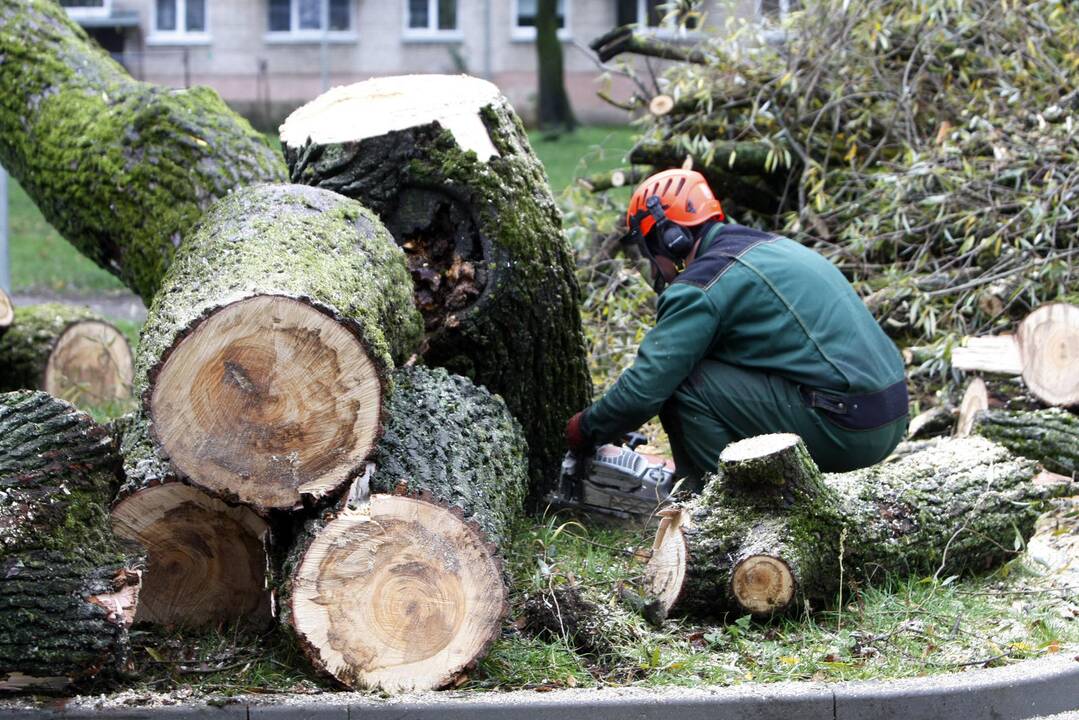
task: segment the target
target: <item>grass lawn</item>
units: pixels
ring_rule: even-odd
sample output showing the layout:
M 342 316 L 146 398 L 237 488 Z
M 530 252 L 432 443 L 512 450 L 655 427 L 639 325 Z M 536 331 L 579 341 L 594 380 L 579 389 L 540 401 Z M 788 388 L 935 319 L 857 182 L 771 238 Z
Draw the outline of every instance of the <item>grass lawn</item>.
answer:
M 46 290 L 64 293 L 120 292 L 125 288 L 115 277 L 81 255 L 50 226 L 22 188 L 12 179 L 9 184 L 10 240 L 12 285 L 15 292 Z M 633 130 L 626 126 L 584 127 L 571 134 L 548 140 L 536 131 L 529 135 L 536 152 L 545 166 L 554 192 L 558 195 L 575 177 L 614 168 L 622 164 L 622 157 L 631 148 Z M 273 136 L 270 141 L 276 145 L 278 140 Z

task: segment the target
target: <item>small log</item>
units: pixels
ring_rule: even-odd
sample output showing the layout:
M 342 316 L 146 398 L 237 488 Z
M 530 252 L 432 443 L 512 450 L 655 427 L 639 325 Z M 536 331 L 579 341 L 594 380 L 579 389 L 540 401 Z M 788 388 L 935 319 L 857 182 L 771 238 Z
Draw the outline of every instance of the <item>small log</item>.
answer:
M 985 381 L 980 378 L 975 378 L 968 383 L 961 401 L 955 428 L 955 437 L 961 438 L 970 436 L 974 425 L 976 414 L 989 409 L 989 394 Z
M 725 142 L 715 141 L 714 146 L 714 155 L 710 162 L 703 162 L 703 157 L 693 156 L 694 162 L 703 173 L 703 168 L 714 167 L 726 173 L 737 175 L 765 175 L 787 173 L 791 169 L 781 162 L 776 162 L 773 167 L 768 167 L 768 157 L 773 150 L 768 144 L 761 142 Z M 630 163 L 657 166 L 674 166 L 680 164 L 686 156 L 686 148 L 674 143 L 667 144 L 657 141 L 650 141 L 638 145 L 632 149 L 627 158 Z
M 119 278 L 149 305 L 173 254 L 211 202 L 244 184 L 285 181 L 285 165 L 263 137 L 208 87 L 175 90 L 136 81 L 77 25 L 59 3 L 48 0 L 0 2 L 0 115 L 0 162 L 29 194 L 50 224 L 87 257 Z
M 613 189 L 626 186 L 634 186 L 646 177 L 646 173 L 638 169 L 632 168 L 624 168 L 596 174 L 578 180 L 579 184 L 594 193 L 603 192 Z
M 261 185 L 244 188 L 216 204 L 178 252 L 149 311 L 142 334 L 136 371 L 136 388 L 144 403 L 140 415 L 127 432 L 140 434 L 143 423 L 178 477 L 225 501 L 244 503 L 259 511 L 295 508 L 335 497 L 361 469 L 379 437 L 383 396 L 389 372 L 417 347 L 421 327 L 402 253 L 376 218 L 357 203 L 330 192 L 304 186 Z
M 951 365 L 955 369 L 971 372 L 983 372 L 1006 375 L 1020 375 L 1023 371 L 1023 363 L 1016 337 L 1012 335 L 1002 335 L 998 336 L 968 337 L 963 340 L 963 345 L 952 350 L 951 357 Z
M 907 439 L 912 440 L 924 439 L 952 433 L 956 422 L 957 410 L 949 404 L 932 407 L 912 418 L 908 426 Z
M 649 103 L 648 107 L 651 114 L 657 117 L 661 117 L 671 112 L 675 104 L 673 99 L 670 95 L 664 94 L 660 94 L 653 97 Z
M 1065 303 L 1052 303 L 1038 308 L 1023 320 L 1016 333 L 1017 340 L 1023 360 L 1022 374 L 1024 381 L 1033 394 L 1048 405 L 1066 407 L 1079 406 L 1079 311 L 1079 307 Z
M 358 483 L 351 503 L 307 525 L 285 562 L 287 582 L 281 593 L 282 618 L 316 668 L 351 688 L 379 688 L 391 692 L 446 687 L 476 663 L 498 636 L 507 607 L 507 590 L 498 549 L 507 545 L 512 522 L 520 515 L 527 486 L 526 446 L 520 428 L 500 398 L 462 378 L 439 370 L 404 368 L 396 372 L 388 409 L 390 417 L 367 482 L 371 494 L 366 501 Z
M 89 309 L 53 303 L 15 308 L 11 327 L 0 342 L 0 391 L 12 391 L 18 389 L 41 389 L 55 396 L 82 405 L 98 405 L 130 398 L 133 372 L 132 352 L 124 335 L 115 327 Z
M 117 540 L 109 531 L 107 504 L 118 483 L 119 461 L 110 435 L 92 419 L 65 402 L 38 391 L 21 391 L 0 395 L 0 653 L 0 692 L 58 692 L 96 677 L 120 670 L 126 662 L 128 630 L 136 610 L 142 562 L 139 554 Z
M 14 306 L 8 294 L 0 287 L 0 338 L 4 335 L 13 322 L 14 316 Z
M 1014 411 L 985 409 L 975 414 L 972 420 L 972 432 L 1006 447 L 1016 454 L 1039 462 L 1049 471 L 1071 477 L 1079 477 L 1079 417 L 1059 407 L 1034 411 Z
M 378 214 L 407 254 L 415 285 L 415 300 L 426 320 L 425 363 L 463 375 L 501 395 L 523 425 L 529 439 L 533 499 L 542 498 L 557 481 L 564 451 L 563 430 L 568 417 L 589 404 L 591 393 L 574 264 L 562 231 L 560 217 L 544 172 L 513 109 L 492 83 L 465 76 L 422 75 L 376 79 L 332 90 L 292 114 L 281 127 L 281 137 L 292 180 L 332 190 L 356 199 Z
M 983 438 L 930 441 L 924 448 L 881 465 L 850 473 L 820 476 L 800 441 L 773 435 L 732 444 L 721 457 L 721 471 L 706 487 L 699 499 L 665 510 L 646 572 L 646 588 L 668 609 L 715 616 L 730 611 L 762 616 L 834 601 L 842 566 L 844 579 L 865 583 L 881 573 L 915 574 L 940 573 L 956 574 L 985 569 L 1012 557 L 1016 533 L 1029 539 L 1040 510 L 1038 501 L 1066 491 L 1067 486 L 1035 483 L 1036 465 Z

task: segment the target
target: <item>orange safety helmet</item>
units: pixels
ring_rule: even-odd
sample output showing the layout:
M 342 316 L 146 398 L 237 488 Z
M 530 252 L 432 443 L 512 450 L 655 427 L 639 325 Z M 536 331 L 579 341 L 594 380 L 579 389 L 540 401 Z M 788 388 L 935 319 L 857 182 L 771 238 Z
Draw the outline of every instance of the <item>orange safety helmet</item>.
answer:
M 654 174 L 643 181 L 632 195 L 627 213 L 627 224 L 631 231 L 636 230 L 642 241 L 655 227 L 656 221 L 646 205 L 650 196 L 658 196 L 663 210 L 670 221 L 684 227 L 698 226 L 711 219 L 726 220 L 720 203 L 715 197 L 705 178 L 699 172 L 682 169 L 670 169 Z

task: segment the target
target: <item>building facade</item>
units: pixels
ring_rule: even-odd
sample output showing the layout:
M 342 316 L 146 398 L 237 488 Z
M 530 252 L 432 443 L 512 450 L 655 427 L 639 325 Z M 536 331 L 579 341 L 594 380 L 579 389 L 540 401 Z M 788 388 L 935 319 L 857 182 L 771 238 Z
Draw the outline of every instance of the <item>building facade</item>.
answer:
M 360 81 L 371 77 L 415 73 L 468 73 L 493 80 L 526 118 L 531 114 L 536 90 L 535 0 L 61 0 L 72 16 L 139 79 L 177 87 L 204 84 L 215 88 L 229 103 L 263 125 L 272 125 L 295 107 L 317 96 L 324 87 Z M 601 72 L 587 48 L 589 42 L 618 24 L 636 23 L 647 31 L 692 42 L 694 33 L 681 29 L 663 0 L 559 0 L 559 19 L 564 46 L 567 87 L 576 113 L 585 123 L 624 120 L 624 114 L 595 97 Z M 754 18 L 768 7 L 768 0 L 706 0 L 698 4 L 704 24 L 720 27 L 731 16 Z

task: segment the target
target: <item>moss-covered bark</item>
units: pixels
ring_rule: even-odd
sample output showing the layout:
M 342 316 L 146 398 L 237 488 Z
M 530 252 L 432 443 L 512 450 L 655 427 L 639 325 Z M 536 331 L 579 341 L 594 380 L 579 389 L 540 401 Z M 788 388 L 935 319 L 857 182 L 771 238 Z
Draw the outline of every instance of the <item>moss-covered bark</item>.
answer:
M 262 136 L 206 86 L 178 91 L 135 81 L 78 27 L 59 4 L 50 0 L 3 0 L 0 4 L 0 163 L 18 180 L 53 226 L 85 255 L 120 278 L 149 304 L 175 250 L 212 201 L 241 186 L 257 182 L 281 182 L 287 177 L 284 166 Z
M 329 189 L 357 199 L 376 212 L 406 250 L 436 229 L 440 216 L 458 217 L 450 234 L 460 238 L 458 251 L 475 269 L 475 286 L 482 291 L 467 305 L 448 303 L 440 320 L 428 323 L 427 364 L 442 366 L 500 394 L 526 430 L 530 451 L 531 497 L 536 500 L 556 481 L 564 448 L 562 434 L 567 419 L 590 402 L 591 386 L 587 371 L 574 266 L 561 229 L 561 221 L 543 169 L 531 149 L 521 123 L 505 99 L 500 97 L 478 112 L 497 154 L 485 160 L 459 146 L 453 133 L 434 121 L 353 142 L 323 145 L 308 143 L 284 146 L 292 180 Z M 423 268 L 417 268 L 417 285 L 424 283 Z M 453 268 L 441 275 L 453 277 Z
M 43 392 L 23 391 L 0 395 L 0 635 L 0 690 L 56 690 L 123 665 L 127 650 L 127 629 L 135 612 L 141 556 L 116 540 L 109 529 L 107 505 L 118 483 L 119 462 L 111 437 L 85 414 Z
M 1053 408 L 1033 411 L 1012 411 L 991 409 L 977 414 L 974 420 L 973 432 L 1006 447 L 1014 453 L 1040 462 L 1047 470 L 1075 478 L 1079 472 L 1079 417 L 1063 409 Z
M 43 389 L 46 366 L 58 339 L 71 324 L 85 320 L 105 321 L 95 313 L 87 308 L 55 303 L 16 307 L 13 325 L 0 341 L 0 391 L 5 392 L 21 389 Z

